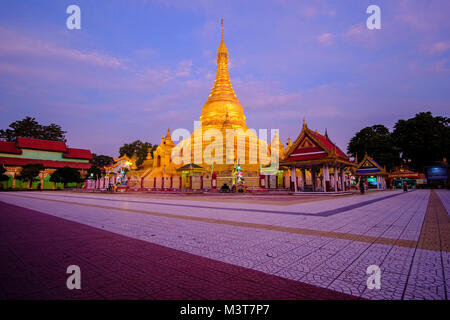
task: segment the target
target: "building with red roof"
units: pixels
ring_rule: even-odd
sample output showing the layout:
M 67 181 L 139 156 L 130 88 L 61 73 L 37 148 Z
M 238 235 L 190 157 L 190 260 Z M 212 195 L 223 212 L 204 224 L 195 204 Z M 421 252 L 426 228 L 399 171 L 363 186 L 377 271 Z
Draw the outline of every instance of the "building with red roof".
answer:
M 32 183 L 32 188 L 51 189 L 58 187 L 49 181 L 51 175 L 57 168 L 70 167 L 79 170 L 81 174 L 85 174 L 88 169 L 93 165 L 90 162 L 93 158 L 90 150 L 85 149 L 69 148 L 65 142 L 18 137 L 15 142 L 0 141 L 0 164 L 7 170 L 5 174 L 9 176 L 9 180 L 0 182 L 0 187 L 7 188 L 27 188 L 21 181 L 15 179 L 20 172 L 22 167 L 28 164 L 41 164 L 46 168 L 41 173 L 36 182 Z
M 284 159 L 279 163 L 283 166 L 290 167 L 291 174 L 292 188 L 296 193 L 300 189 L 301 191 L 324 192 L 342 192 L 347 189 L 346 182 L 345 173 L 347 169 L 355 166 L 356 164 L 350 160 L 346 154 L 335 144 L 331 140 L 326 133 L 322 135 L 308 128 L 306 122 L 303 120 L 303 126 L 299 135 L 293 144 L 291 144 L 285 155 Z M 297 171 L 301 172 L 301 178 L 297 179 Z M 307 184 L 307 173 L 310 178 L 310 185 Z

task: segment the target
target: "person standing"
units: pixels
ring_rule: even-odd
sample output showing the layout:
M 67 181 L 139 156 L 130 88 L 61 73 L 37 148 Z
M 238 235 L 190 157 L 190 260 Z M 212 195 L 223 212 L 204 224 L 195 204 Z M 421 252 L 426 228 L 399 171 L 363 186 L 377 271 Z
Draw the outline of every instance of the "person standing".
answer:
M 406 192 L 408 191 L 408 187 L 406 179 L 403 183 L 403 191 Z

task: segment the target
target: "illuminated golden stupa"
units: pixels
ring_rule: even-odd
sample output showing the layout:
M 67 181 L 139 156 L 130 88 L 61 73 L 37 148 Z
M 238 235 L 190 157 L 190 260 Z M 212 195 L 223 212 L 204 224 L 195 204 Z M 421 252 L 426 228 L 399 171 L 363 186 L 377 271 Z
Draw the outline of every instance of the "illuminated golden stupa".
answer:
M 186 141 L 182 141 L 174 150 L 174 154 L 183 155 L 182 160 L 183 164 L 192 163 L 199 165 L 209 171 L 214 171 L 217 175 L 217 183 L 219 187 L 224 183 L 233 184 L 232 171 L 237 164 L 241 165 L 247 186 L 259 186 L 259 178 L 261 166 L 271 164 L 270 148 L 266 141 L 259 139 L 255 131 L 250 130 L 247 126 L 243 108 L 236 95 L 232 86 L 228 69 L 229 61 L 228 49 L 225 44 L 223 33 L 223 20 L 222 22 L 221 41 L 217 51 L 217 67 L 215 80 L 208 98 L 203 107 L 200 117 L 200 125 Z M 277 134 L 273 139 L 277 146 L 277 151 L 284 151 Z M 184 153 L 190 148 L 190 155 Z M 271 138 L 269 132 L 267 138 Z
M 234 128 L 247 129 L 243 108 L 238 99 L 233 89 L 230 79 L 228 68 L 228 51 L 224 41 L 223 32 L 223 23 L 222 28 L 221 41 L 217 51 L 217 70 L 214 84 L 210 94 L 205 104 L 204 104 L 200 118 L 203 128 L 221 128 L 225 124 Z
M 198 126 L 192 134 L 176 145 L 173 143 L 169 132 L 166 136 L 161 138 L 161 143 L 153 153 L 153 158 L 150 153 L 143 167 L 130 173 L 132 181 L 146 188 L 168 188 L 169 184 L 172 188 L 190 188 L 199 189 L 211 187 L 211 178 L 213 171 L 217 177 L 217 186 L 221 187 L 225 183 L 232 185 L 235 181 L 233 175 L 233 169 L 239 164 L 242 168 L 246 185 L 250 187 L 258 187 L 260 183 L 260 170 L 271 163 L 271 150 L 267 142 L 258 138 L 255 131 L 248 129 L 243 109 L 233 89 L 228 69 L 229 63 L 229 56 L 223 34 L 223 19 L 222 21 L 221 41 L 217 51 L 217 68 L 215 80 L 208 98 L 203 107 Z M 282 157 L 284 150 L 277 133 L 273 139 L 272 144 Z M 283 179 L 283 172 L 279 170 L 275 173 L 279 179 Z M 272 132 L 268 132 L 266 140 L 270 138 Z

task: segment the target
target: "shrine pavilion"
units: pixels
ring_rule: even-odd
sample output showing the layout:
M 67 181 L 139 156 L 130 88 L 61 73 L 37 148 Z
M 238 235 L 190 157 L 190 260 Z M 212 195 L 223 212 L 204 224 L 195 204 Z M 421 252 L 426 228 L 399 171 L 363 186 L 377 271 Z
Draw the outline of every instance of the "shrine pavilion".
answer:
M 388 174 L 385 169 L 380 166 L 375 160 L 366 154 L 362 161 L 358 165 L 355 172 L 355 176 L 361 179 L 367 179 L 369 188 L 375 188 L 379 190 L 383 190 L 386 189 L 386 178 Z
M 303 120 L 303 126 L 301 132 L 295 141 L 286 152 L 284 160 L 280 161 L 280 165 L 285 166 L 290 168 L 291 176 L 291 189 L 295 192 L 312 192 L 333 193 L 344 192 L 349 189 L 346 180 L 346 171 L 356 165 L 351 161 L 346 154 L 329 139 L 328 134 L 322 135 L 308 128 L 305 120 Z M 297 178 L 297 172 L 301 173 L 301 177 Z M 310 178 L 307 182 L 307 171 Z

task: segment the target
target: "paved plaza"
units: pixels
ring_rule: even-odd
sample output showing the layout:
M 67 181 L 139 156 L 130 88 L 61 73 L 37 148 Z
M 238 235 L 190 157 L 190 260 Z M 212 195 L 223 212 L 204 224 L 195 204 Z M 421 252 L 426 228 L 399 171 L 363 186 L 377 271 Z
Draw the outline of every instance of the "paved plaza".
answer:
M 131 193 L 121 194 L 58 192 L 0 192 L 0 293 L 3 298 L 56 299 L 60 298 L 125 299 L 428 299 L 448 299 L 450 292 L 450 190 L 418 190 L 405 193 L 398 191 L 371 192 L 365 195 L 351 195 L 332 197 L 276 195 L 200 195 Z M 82 290 L 66 289 L 66 268 L 70 265 L 80 265 L 82 276 Z M 372 265 L 380 266 L 380 289 L 368 289 L 366 269 Z

